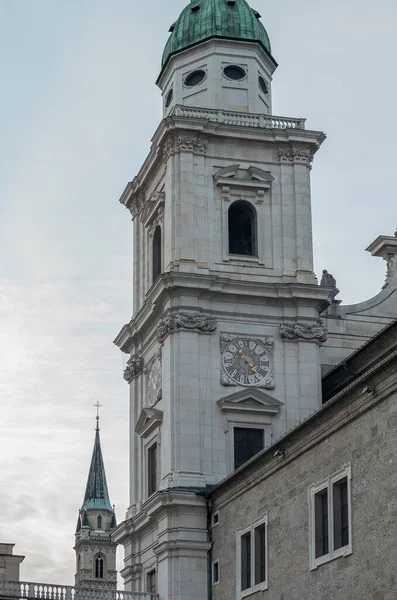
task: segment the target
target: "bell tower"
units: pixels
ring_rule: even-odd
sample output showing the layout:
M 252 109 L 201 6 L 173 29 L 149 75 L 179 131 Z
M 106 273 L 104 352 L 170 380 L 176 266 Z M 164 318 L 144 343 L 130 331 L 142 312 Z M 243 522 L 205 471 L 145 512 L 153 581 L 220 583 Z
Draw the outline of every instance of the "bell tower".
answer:
M 319 348 L 328 335 L 319 315 L 328 306 L 333 290 L 318 285 L 313 269 L 310 174 L 313 158 L 325 138 L 324 133 L 306 129 L 305 119 L 273 116 L 271 96 L 272 77 L 277 65 L 260 15 L 243 0 L 192 0 L 171 28 L 157 82 L 163 94 L 164 117 L 153 137 L 150 152 L 136 177 L 127 185 L 119 201 L 131 212 L 133 223 L 134 265 L 133 318 L 119 332 L 115 342 L 128 357 L 124 375 L 130 390 L 130 509 L 113 537 L 125 546 L 126 566 L 123 572 L 127 589 L 146 592 L 154 584 L 163 598 L 202 600 L 207 597 L 208 552 L 206 488 L 215 484 L 321 405 Z
M 99 426 L 99 416 L 97 415 L 94 446 L 83 503 L 79 513 L 75 537 L 76 569 L 75 584 L 76 588 L 88 588 L 92 590 L 116 590 L 117 584 L 116 557 L 116 550 L 117 544 L 111 539 L 111 535 L 116 526 L 116 520 L 114 508 L 110 503 L 100 441 Z

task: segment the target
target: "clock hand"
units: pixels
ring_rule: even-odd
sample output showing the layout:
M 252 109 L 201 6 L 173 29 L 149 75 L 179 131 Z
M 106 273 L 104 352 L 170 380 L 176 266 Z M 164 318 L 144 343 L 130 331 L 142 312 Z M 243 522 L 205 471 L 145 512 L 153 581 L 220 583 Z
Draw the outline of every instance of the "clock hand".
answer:
M 255 373 L 257 372 L 257 368 L 254 365 L 246 356 L 243 351 L 244 350 L 240 350 L 240 354 L 242 357 L 245 363 L 250 367 L 252 372 Z

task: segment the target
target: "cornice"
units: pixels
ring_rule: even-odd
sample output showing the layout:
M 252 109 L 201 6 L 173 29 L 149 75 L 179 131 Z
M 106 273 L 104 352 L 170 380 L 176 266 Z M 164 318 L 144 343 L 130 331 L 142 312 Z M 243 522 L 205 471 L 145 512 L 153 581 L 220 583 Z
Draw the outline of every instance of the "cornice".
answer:
M 218 138 L 228 138 L 244 140 L 262 144 L 266 143 L 275 145 L 278 152 L 279 162 L 299 162 L 310 165 L 313 157 L 325 139 L 323 132 L 298 128 L 247 127 L 241 124 L 232 125 L 211 120 L 210 116 L 202 118 L 172 114 L 161 121 L 152 138 L 150 151 L 136 177 L 128 183 L 120 198 L 120 203 L 130 210 L 133 219 L 140 213 L 145 203 L 143 191 L 154 169 L 162 162 L 164 170 L 169 157 L 177 152 L 186 151 L 201 154 L 205 154 L 210 143 Z M 250 117 L 248 113 L 244 113 L 244 117 Z M 285 120 L 294 123 L 294 119 Z M 251 117 L 258 118 L 258 114 Z
M 318 285 L 298 283 L 267 283 L 237 280 L 225 277 L 188 273 L 167 272 L 158 277 L 155 284 L 148 292 L 144 305 L 134 316 L 128 324 L 124 325 L 113 342 L 124 352 L 130 353 L 138 343 L 140 338 L 151 328 L 155 327 L 159 319 L 163 317 L 163 305 L 169 298 L 174 297 L 179 293 L 185 295 L 191 294 L 202 298 L 223 299 L 226 293 L 237 298 L 242 296 L 249 297 L 250 301 L 260 303 L 265 296 L 279 306 L 296 306 L 302 301 L 313 306 L 321 313 L 330 304 L 332 290 Z M 196 310 L 198 314 L 216 319 L 216 315 L 203 309 L 202 313 Z

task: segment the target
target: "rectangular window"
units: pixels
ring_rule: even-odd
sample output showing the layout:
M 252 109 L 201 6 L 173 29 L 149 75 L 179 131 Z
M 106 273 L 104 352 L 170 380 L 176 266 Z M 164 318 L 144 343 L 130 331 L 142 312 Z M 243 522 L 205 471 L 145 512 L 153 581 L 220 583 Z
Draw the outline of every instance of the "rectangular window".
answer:
M 264 448 L 264 430 L 257 428 L 246 428 L 234 427 L 234 469 L 236 469 L 246 462 Z
M 317 486 L 311 486 L 309 491 L 310 507 L 310 557 L 311 569 L 315 568 L 327 561 L 352 553 L 351 540 L 351 470 L 349 465 L 342 471 L 332 476 Z
M 147 468 L 148 490 L 148 496 L 150 496 L 156 491 L 157 487 L 157 443 L 155 443 L 147 449 Z
M 212 527 L 216 527 L 220 522 L 220 518 L 219 511 L 218 511 L 214 513 L 212 517 Z
M 250 594 L 258 590 L 267 588 L 267 527 L 266 518 L 260 522 L 252 525 L 249 529 L 238 533 L 239 555 L 238 557 L 239 563 L 237 572 L 239 577 L 238 586 L 240 597 Z
M 156 571 L 155 569 L 147 573 L 146 577 L 147 581 L 146 582 L 146 586 L 147 592 L 154 594 L 158 593 L 157 592 L 157 582 Z
M 212 581 L 213 585 L 217 584 L 219 581 L 219 560 L 218 560 L 214 562 L 212 566 Z

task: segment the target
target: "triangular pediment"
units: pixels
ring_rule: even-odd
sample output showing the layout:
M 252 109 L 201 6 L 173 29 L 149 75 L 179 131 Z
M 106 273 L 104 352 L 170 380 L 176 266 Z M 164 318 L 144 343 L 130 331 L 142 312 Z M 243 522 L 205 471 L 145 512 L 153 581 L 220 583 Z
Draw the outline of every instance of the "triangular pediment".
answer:
M 153 429 L 161 424 L 163 417 L 163 412 L 157 409 L 149 408 L 144 408 L 141 413 L 136 425 L 135 430 L 137 434 L 141 437 L 146 437 Z
M 279 412 L 283 403 L 262 390 L 256 389 L 245 389 L 223 397 L 217 401 L 218 405 L 223 412 L 231 411 L 254 412 L 276 414 Z

